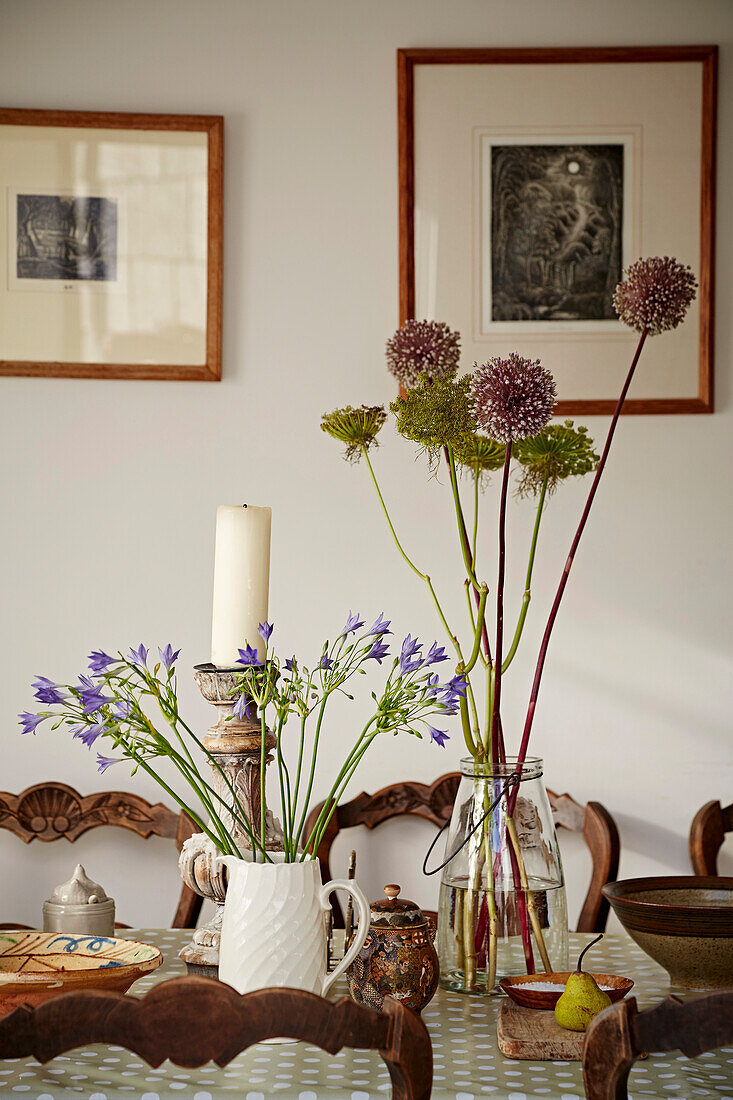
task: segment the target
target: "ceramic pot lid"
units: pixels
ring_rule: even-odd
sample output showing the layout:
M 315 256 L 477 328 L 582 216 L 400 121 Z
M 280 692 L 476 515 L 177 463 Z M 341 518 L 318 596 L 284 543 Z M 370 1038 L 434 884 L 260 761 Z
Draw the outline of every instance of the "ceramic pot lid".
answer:
M 373 927 L 382 928 L 413 928 L 427 923 L 426 919 L 420 908 L 413 901 L 399 898 L 400 888 L 399 884 L 389 884 L 384 887 L 385 899 L 380 899 L 372 903 L 370 909 L 370 922 Z
M 101 885 L 91 880 L 87 875 L 82 865 L 78 863 L 71 878 L 66 882 L 57 886 L 53 891 L 49 900 L 50 904 L 63 905 L 91 905 L 111 901 Z

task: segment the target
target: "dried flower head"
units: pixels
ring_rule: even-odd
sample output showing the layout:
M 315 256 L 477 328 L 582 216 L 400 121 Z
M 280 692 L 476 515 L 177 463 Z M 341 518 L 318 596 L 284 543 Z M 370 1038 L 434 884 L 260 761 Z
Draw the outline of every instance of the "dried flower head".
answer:
M 572 476 L 580 476 L 594 471 L 598 467 L 599 456 L 593 449 L 593 441 L 588 435 L 587 428 L 583 426 L 575 428 L 572 420 L 567 420 L 561 425 L 548 425 L 537 435 L 518 442 L 513 453 L 522 470 L 518 488 L 519 495 L 538 495 L 546 478 L 548 493 L 554 492 L 558 482 Z
M 452 378 L 456 374 L 460 353 L 460 334 L 451 330 L 446 323 L 427 320 L 408 320 L 386 344 L 386 355 L 388 367 L 399 383 L 407 389 L 417 386 L 422 379 L 434 381 L 440 378 Z
M 494 357 L 481 366 L 477 365 L 471 378 L 469 396 L 479 427 L 490 436 L 505 444 L 537 435 L 550 420 L 555 402 L 556 388 L 552 375 L 536 361 L 523 358 L 516 353 L 511 353 L 508 358 Z
M 651 336 L 676 328 L 683 321 L 689 307 L 696 295 L 697 281 L 690 267 L 682 264 L 671 257 L 639 259 L 626 269 L 623 281 L 618 284 L 614 293 L 613 305 L 621 320 L 629 327 L 641 333 L 645 328 Z
M 466 468 L 480 478 L 502 467 L 505 459 L 505 446 L 496 440 L 480 434 L 474 434 L 465 438 L 455 449 L 455 458 L 458 465 Z
M 367 450 L 372 446 L 378 445 L 376 437 L 386 421 L 386 413 L 383 406 L 371 406 L 362 405 L 360 408 L 348 406 L 323 415 L 320 428 L 334 438 L 346 444 L 345 458 L 350 461 L 358 461 L 363 449 Z
M 442 448 L 446 446 L 461 447 L 476 431 L 476 421 L 470 406 L 468 392 L 470 377 L 464 376 L 456 381 L 446 377 L 436 379 L 431 383 L 426 380 L 390 404 L 390 409 L 395 417 L 397 429 L 402 436 L 421 445 L 433 462 L 437 459 Z

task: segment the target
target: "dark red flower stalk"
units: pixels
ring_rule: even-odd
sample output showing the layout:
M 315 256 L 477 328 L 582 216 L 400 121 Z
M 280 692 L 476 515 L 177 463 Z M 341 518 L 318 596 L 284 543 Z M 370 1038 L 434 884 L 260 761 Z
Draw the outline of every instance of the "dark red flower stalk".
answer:
M 614 305 L 624 323 L 642 333 L 611 421 L 602 455 L 577 529 L 575 533 L 544 632 L 536 666 L 518 758 L 520 765 L 525 760 L 550 638 L 580 540 L 604 470 L 620 414 L 647 336 L 671 330 L 680 324 L 695 296 L 697 284 L 690 268 L 668 257 L 638 260 L 627 269 L 624 280 L 615 290 Z M 509 812 L 513 813 L 518 791 L 515 787 L 509 795 Z

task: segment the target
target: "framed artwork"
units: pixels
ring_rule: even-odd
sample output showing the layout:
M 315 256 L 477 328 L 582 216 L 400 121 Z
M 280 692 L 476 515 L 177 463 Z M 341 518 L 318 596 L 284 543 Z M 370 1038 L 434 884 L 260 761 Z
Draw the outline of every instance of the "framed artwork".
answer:
M 221 378 L 222 219 L 223 118 L 219 117 L 0 109 L 0 375 L 217 381 Z
M 699 281 L 699 294 L 682 329 L 651 340 L 623 411 L 627 413 L 708 413 L 713 411 L 713 315 L 717 46 L 565 49 L 402 49 L 398 59 L 400 318 L 436 319 L 461 332 L 464 366 L 513 351 L 541 361 L 554 373 L 558 388 L 557 415 L 612 413 L 637 337 L 616 318 L 611 297 L 625 267 L 640 256 L 669 255 L 691 266 Z

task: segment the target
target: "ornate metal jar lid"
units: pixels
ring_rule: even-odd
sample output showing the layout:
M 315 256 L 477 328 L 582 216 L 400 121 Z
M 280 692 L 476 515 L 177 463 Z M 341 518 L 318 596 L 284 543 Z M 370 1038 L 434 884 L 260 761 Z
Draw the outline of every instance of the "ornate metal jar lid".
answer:
M 379 928 L 416 928 L 427 924 L 427 919 L 419 907 L 413 901 L 399 898 L 400 886 L 396 884 L 389 884 L 384 887 L 385 899 L 380 899 L 372 903 L 370 909 L 370 922 L 372 927 Z

